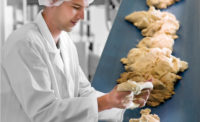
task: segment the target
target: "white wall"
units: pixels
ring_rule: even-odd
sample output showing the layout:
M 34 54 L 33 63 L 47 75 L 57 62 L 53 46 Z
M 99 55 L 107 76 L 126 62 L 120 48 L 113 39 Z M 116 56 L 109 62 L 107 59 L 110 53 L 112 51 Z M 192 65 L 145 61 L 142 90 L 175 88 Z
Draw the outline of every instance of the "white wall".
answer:
M 99 6 L 91 6 L 91 30 L 93 34 L 94 32 L 94 53 L 100 56 L 102 52 L 108 36 L 109 32 L 106 26 L 105 8 L 105 6 L 101 5 Z
M 0 38 L 1 36 L 0 40 L 1 39 L 0 43 L 0 47 L 3 43 L 5 38 L 5 14 L 6 0 L 1 0 L 0 3 L 0 31 L 1 29 Z
M 79 56 L 79 61 L 82 68 L 84 72 L 87 76 L 90 75 L 92 79 L 96 69 L 97 65 L 106 42 L 109 32 L 106 26 L 105 10 L 105 6 L 103 5 L 99 5 L 97 6 L 91 6 L 89 7 L 90 13 L 90 22 L 91 32 L 93 36 L 91 39 L 94 44 L 94 48 L 93 52 L 89 52 L 91 51 L 87 50 L 89 45 L 89 40 L 86 35 L 81 38 L 80 35 L 79 31 L 80 27 L 80 23 L 77 25 L 76 26 L 70 34 L 72 38 L 73 41 L 75 42 Z M 86 28 L 84 25 L 84 33 L 86 33 Z

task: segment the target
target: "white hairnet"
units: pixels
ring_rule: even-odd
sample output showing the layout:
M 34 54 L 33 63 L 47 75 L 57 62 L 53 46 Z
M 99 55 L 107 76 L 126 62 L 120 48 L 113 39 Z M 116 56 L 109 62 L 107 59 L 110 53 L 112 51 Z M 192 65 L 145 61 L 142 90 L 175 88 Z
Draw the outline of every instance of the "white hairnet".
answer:
M 39 5 L 50 6 L 57 6 L 61 5 L 64 1 L 72 1 L 70 0 L 38 0 L 39 4 Z M 88 3 L 90 4 L 95 0 L 88 0 Z M 55 1 L 56 1 L 56 2 L 55 3 Z

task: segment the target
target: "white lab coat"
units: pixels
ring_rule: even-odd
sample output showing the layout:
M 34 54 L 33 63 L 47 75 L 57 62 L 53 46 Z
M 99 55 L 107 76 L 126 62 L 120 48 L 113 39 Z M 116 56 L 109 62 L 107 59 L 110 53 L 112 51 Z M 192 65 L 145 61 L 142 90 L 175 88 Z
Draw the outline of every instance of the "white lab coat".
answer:
M 97 97 L 103 94 L 96 91 L 91 85 L 80 68 L 76 48 L 66 32 L 62 32 L 59 43 L 60 43 L 60 51 L 56 46 L 52 36 L 40 12 L 36 20 L 32 23 L 26 25 L 12 34 L 8 39 L 2 50 L 2 59 L 1 70 L 2 74 L 1 89 L 1 122 L 96 122 L 100 119 L 103 119 L 111 121 L 122 121 L 124 110 L 118 109 L 113 109 L 98 113 Z

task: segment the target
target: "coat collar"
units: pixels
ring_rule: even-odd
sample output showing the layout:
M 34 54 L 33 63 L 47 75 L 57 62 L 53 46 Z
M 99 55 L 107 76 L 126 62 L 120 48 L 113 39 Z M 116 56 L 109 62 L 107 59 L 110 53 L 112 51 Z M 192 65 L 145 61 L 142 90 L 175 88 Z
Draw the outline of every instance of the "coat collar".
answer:
M 69 91 L 65 94 L 67 94 L 68 92 L 69 96 L 73 97 L 74 95 L 74 90 L 70 88 L 74 88 L 74 87 L 73 83 L 69 84 L 71 83 L 69 82 L 73 82 L 72 75 L 71 77 L 70 73 L 72 69 L 69 68 L 69 67 L 71 63 L 71 57 L 69 52 L 72 51 L 69 49 L 69 45 L 71 45 L 71 39 L 68 34 L 67 32 L 61 32 L 60 39 L 58 43 L 60 43 L 60 49 L 58 49 L 52 35 L 51 34 L 45 21 L 42 15 L 42 11 L 40 11 L 35 21 L 44 40 L 42 40 L 49 54 L 50 59 L 54 65 L 59 75 L 59 76 L 57 75 L 58 78 L 60 76 L 62 77 L 62 81 L 66 81 L 68 87 L 69 86 L 71 87 L 69 88 L 68 88 Z M 61 54 L 63 59 L 62 61 L 63 65 L 59 64 L 61 63 L 60 56 L 59 58 L 60 54 Z M 63 85 L 65 85 L 64 83 Z
M 56 46 L 55 42 L 52 35 L 51 34 L 51 33 L 42 15 L 43 10 L 41 10 L 37 16 L 35 20 L 35 22 L 39 28 L 40 31 L 45 40 L 45 44 L 47 48 L 47 50 L 51 52 L 58 53 L 59 51 Z
M 59 50 L 56 46 L 56 44 L 54 40 L 52 35 L 51 34 L 50 30 L 49 30 L 47 25 L 42 15 L 43 10 L 41 10 L 37 16 L 35 20 L 35 24 L 36 23 L 43 38 L 42 42 L 47 51 L 49 55 L 50 59 L 52 62 L 56 67 L 59 71 L 57 72 L 61 72 L 62 75 L 64 75 L 64 67 L 63 62 L 60 56 L 60 48 Z

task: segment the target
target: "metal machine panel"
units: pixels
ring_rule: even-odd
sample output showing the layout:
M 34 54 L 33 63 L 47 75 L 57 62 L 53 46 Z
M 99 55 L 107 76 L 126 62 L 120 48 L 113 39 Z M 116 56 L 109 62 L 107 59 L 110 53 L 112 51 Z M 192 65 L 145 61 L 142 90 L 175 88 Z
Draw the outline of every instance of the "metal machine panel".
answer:
M 161 119 L 161 122 L 200 122 L 200 79 L 199 81 L 200 73 L 200 6 L 200 0 L 181 0 L 181 1 L 163 10 L 164 11 L 168 11 L 174 14 L 180 22 L 181 27 L 177 33 L 179 36 L 179 38 L 175 40 L 173 55 L 180 58 L 188 62 L 189 64 L 189 69 L 184 72 L 179 74 L 183 77 L 175 86 L 175 90 L 176 94 L 172 98 L 168 100 L 163 104 L 155 108 L 151 108 L 153 113 L 158 114 Z M 146 6 L 146 0 L 123 0 L 120 6 L 119 10 L 108 38 L 97 69 L 92 83 L 92 86 L 99 90 L 103 92 L 109 92 L 116 85 L 116 81 L 119 77 L 120 73 L 124 72 L 124 68 L 120 61 L 121 58 L 126 56 L 128 52 L 131 48 L 135 48 L 138 43 L 138 41 L 142 39 L 141 31 L 131 24 L 131 23 L 124 20 L 124 17 L 134 11 L 148 10 L 148 6 Z M 124 122 L 128 122 L 129 119 L 135 117 L 140 117 L 139 108 L 132 110 L 127 110 L 124 115 Z

